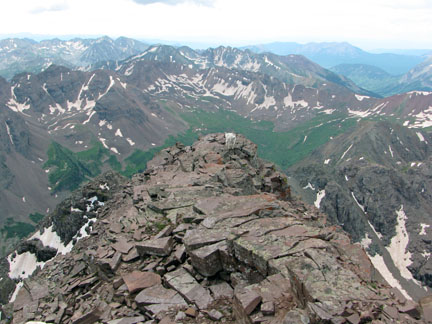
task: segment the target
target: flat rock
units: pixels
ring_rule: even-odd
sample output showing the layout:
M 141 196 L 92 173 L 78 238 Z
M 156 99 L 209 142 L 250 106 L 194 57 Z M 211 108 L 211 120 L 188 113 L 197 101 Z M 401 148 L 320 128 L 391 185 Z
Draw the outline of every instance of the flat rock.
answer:
M 134 246 L 134 245 L 130 243 L 123 237 L 119 237 L 117 242 L 112 245 L 112 249 L 113 248 L 117 251 L 123 254 L 127 254 Z
M 134 247 L 127 253 L 129 254 L 124 255 L 123 253 L 122 258 L 122 260 L 125 262 L 130 262 L 135 260 L 139 258 L 140 256 L 136 248 Z
M 248 315 L 252 313 L 261 301 L 262 297 L 252 290 L 245 290 L 235 293 L 235 297 L 243 309 L 245 314 Z
M 214 321 L 219 321 L 223 318 L 223 314 L 220 312 L 214 309 L 212 310 L 207 313 L 210 319 Z
M 140 255 L 149 255 L 166 256 L 170 254 L 173 247 L 173 242 L 174 244 L 172 237 L 165 237 L 156 239 L 148 240 L 147 240 L 136 245 L 136 249 Z
M 122 276 L 123 279 L 130 293 L 133 293 L 141 290 L 161 283 L 161 278 L 158 274 L 151 272 L 132 271 L 134 272 L 127 274 Z
M 187 303 L 185 301 L 182 296 L 180 296 L 176 290 L 170 289 L 165 288 L 160 284 L 144 289 L 135 297 L 135 302 L 140 306 L 154 314 L 174 308 L 183 308 L 187 307 Z
M 101 318 L 102 312 L 98 309 L 96 308 L 89 312 L 85 313 L 85 314 L 80 316 L 76 319 L 71 322 L 74 324 L 91 324 L 96 322 L 100 320 Z M 75 315 L 72 317 L 73 318 Z
M 229 236 L 229 232 L 225 229 L 226 230 L 217 229 L 213 230 L 197 229 L 187 230 L 183 240 L 187 251 L 190 251 L 225 240 Z
M 432 322 L 432 296 L 427 296 L 422 298 L 419 301 L 420 306 L 422 310 L 423 317 L 427 324 Z
M 213 299 L 208 291 L 203 287 L 183 268 L 179 268 L 178 270 L 165 274 L 164 277 L 168 285 L 180 293 L 188 302 L 193 303 L 200 309 L 206 309 L 213 301 Z
M 214 285 L 210 286 L 209 288 L 213 295 L 215 299 L 232 299 L 234 295 L 234 291 L 232 287 L 226 282 L 221 282 L 221 283 Z

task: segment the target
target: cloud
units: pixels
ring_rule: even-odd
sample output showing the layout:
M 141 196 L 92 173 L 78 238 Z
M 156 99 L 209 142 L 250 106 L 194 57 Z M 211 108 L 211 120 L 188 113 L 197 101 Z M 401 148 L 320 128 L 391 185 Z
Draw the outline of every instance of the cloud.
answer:
M 31 14 L 39 14 L 47 12 L 56 12 L 63 11 L 69 9 L 69 7 L 67 3 L 65 2 L 61 2 L 57 3 L 53 3 L 52 5 L 46 6 L 39 6 L 32 9 L 30 11 Z
M 210 6 L 213 4 L 214 0 L 132 0 L 135 2 L 139 4 L 146 5 L 157 3 L 161 3 L 174 6 L 177 5 L 184 3 L 191 3 L 199 5 Z

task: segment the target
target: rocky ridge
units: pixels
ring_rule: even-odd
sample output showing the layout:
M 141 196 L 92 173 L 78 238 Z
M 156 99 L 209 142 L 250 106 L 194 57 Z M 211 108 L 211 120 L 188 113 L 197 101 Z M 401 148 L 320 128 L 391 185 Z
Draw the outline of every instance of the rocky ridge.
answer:
M 352 244 L 348 235 L 338 226 L 329 226 L 324 215 L 314 208 L 292 198 L 286 177 L 275 169 L 274 165 L 257 159 L 257 146 L 240 135 L 228 133 L 207 135 L 191 146 L 176 145 L 160 152 L 148 165 L 148 170 L 129 181 L 111 188 L 108 183 L 98 183 L 92 188 L 109 193 L 102 205 L 90 198 L 93 209 L 86 209 L 95 219 L 87 231 L 89 235 L 77 241 L 69 253 L 59 253 L 29 278 L 22 281 L 22 288 L 13 296 L 14 302 L 2 308 L 4 312 L 13 316 L 13 323 L 36 321 L 47 323 L 208 323 L 216 321 L 228 323 L 376 323 L 422 323 L 421 316 L 429 316 L 431 303 L 426 299 L 417 304 L 407 299 L 396 289 L 389 287 L 377 273 L 360 245 Z M 58 233 L 65 225 L 71 212 L 89 206 L 88 202 L 78 208 L 71 199 L 70 210 L 51 216 L 52 230 Z M 61 242 L 67 244 L 64 233 Z

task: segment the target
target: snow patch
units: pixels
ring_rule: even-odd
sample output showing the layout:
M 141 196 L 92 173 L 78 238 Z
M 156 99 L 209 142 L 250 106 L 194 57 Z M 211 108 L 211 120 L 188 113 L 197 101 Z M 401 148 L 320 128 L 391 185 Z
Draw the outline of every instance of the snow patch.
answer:
M 360 111 L 352 110 L 349 108 L 348 109 L 348 113 L 351 115 L 359 117 L 364 118 L 372 114 L 369 110 L 364 111 Z
M 11 134 L 10 129 L 7 123 L 5 121 L 5 125 L 6 127 L 7 133 L 9 137 L 11 144 L 14 145 L 14 142 Z
M 109 188 L 108 183 L 104 183 L 106 184 L 100 184 L 99 187 L 101 190 L 105 190 L 109 191 L 110 190 L 110 186 Z
M 106 139 L 104 138 L 99 138 L 100 141 L 106 149 L 109 149 L 108 145 L 106 143 Z
M 420 132 L 416 132 L 416 133 L 418 137 L 421 142 L 425 142 L 425 138 L 424 137 Z
M 303 100 L 293 101 L 292 96 L 291 94 L 288 94 L 288 96 L 284 98 L 284 106 L 287 108 L 294 108 L 298 107 L 305 108 L 309 105 L 308 102 L 307 102 Z
M 316 199 L 314 203 L 314 205 L 318 208 L 320 208 L 320 205 L 322 200 L 325 196 L 325 189 L 318 191 Z
M 409 237 L 406 228 L 406 223 L 407 217 L 403 209 L 403 205 L 401 205 L 400 209 L 395 211 L 397 215 L 396 234 L 392 239 L 389 247 L 386 247 L 392 258 L 396 266 L 400 272 L 403 277 L 409 280 L 414 280 L 412 273 L 408 269 L 407 267 L 412 264 L 411 257 L 411 253 L 407 249 L 409 241 Z
M 304 189 L 308 189 L 308 188 L 314 191 L 315 191 L 315 186 L 314 188 L 310 182 L 308 182 L 308 185 L 302 188 Z
M 370 99 L 370 97 L 368 96 L 366 96 L 355 94 L 355 98 L 356 97 L 358 101 L 361 101 L 365 99 Z
M 342 155 L 340 159 L 341 161 L 352 147 L 353 145 L 353 144 L 351 144 L 348 148 Z
M 15 300 L 18 294 L 18 293 L 23 286 L 23 281 L 20 281 L 16 286 L 14 291 L 9 301 L 11 303 L 13 303 Z
M 131 145 L 129 146 L 134 146 L 135 144 L 135 143 L 132 139 L 128 138 L 126 138 L 127 142 Z
M 46 246 L 51 247 L 57 250 L 57 254 L 62 253 L 60 254 L 65 254 L 71 251 L 73 245 L 71 241 L 66 247 L 57 233 L 57 232 L 53 231 L 53 225 L 49 226 L 51 227 L 45 228 L 43 235 L 39 231 L 37 232 L 30 237 L 29 240 L 34 239 L 39 239 L 45 247 Z
M 12 254 L 8 256 L 7 261 L 8 259 L 9 265 L 9 277 L 12 279 L 19 279 L 19 278 L 23 279 L 27 278 L 35 271 L 37 267 L 43 268 L 45 262 L 37 262 L 36 256 L 33 253 L 27 252 L 20 254 L 16 255 L 12 261 Z
M 412 299 L 407 292 L 403 289 L 398 280 L 395 279 L 392 274 L 387 267 L 384 260 L 382 256 L 376 253 L 373 257 L 369 255 L 369 257 L 371 261 L 374 266 L 384 278 L 388 283 L 390 286 L 395 287 L 400 290 L 400 291 L 406 298 L 410 300 Z
M 366 233 L 366 235 L 360 242 L 360 244 L 366 251 L 367 247 L 368 249 L 371 243 L 372 243 L 372 239 L 370 238 L 368 233 Z
M 117 129 L 116 133 L 115 131 L 115 136 L 122 137 L 123 137 L 122 133 L 120 129 Z
M 96 112 L 97 111 L 92 111 L 89 116 L 87 120 L 85 120 L 82 124 L 84 125 L 88 123 L 92 117 Z
M 430 225 L 422 223 L 420 224 L 421 228 L 421 232 L 420 230 L 419 235 L 426 235 L 427 233 L 426 234 L 426 229 L 430 227 Z
M 391 155 L 393 159 L 394 156 L 393 151 L 390 145 L 388 147 Z

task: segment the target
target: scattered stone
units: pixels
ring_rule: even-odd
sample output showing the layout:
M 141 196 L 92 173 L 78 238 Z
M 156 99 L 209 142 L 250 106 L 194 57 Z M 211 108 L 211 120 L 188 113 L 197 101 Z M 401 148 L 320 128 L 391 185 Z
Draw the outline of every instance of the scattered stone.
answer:
M 168 285 L 180 293 L 188 302 L 193 303 L 200 309 L 206 309 L 213 302 L 213 298 L 210 296 L 209 292 L 196 281 L 187 271 L 182 268 L 172 272 L 166 273 L 164 277 Z
M 235 298 L 243 309 L 245 314 L 248 315 L 252 313 L 262 300 L 262 297 L 255 292 L 251 290 L 243 290 L 234 294 Z
M 210 319 L 214 321 L 219 321 L 223 318 L 223 314 L 220 312 L 214 309 L 212 310 L 207 313 Z
M 275 307 L 273 302 L 269 301 L 268 301 L 261 304 L 261 311 L 263 314 L 264 315 L 274 315 L 275 313 Z
M 114 279 L 113 284 L 113 288 L 116 289 L 117 289 L 124 284 L 124 281 L 122 277 Z
M 117 251 L 123 254 L 127 254 L 133 247 L 134 245 L 128 242 L 124 237 L 120 237 L 117 242 L 112 245 L 113 248 Z
M 158 239 L 160 238 L 170 236 L 173 231 L 174 227 L 171 225 L 166 225 L 154 238 L 154 239 Z
M 116 252 L 112 258 L 108 261 L 110 267 L 113 272 L 115 272 L 119 266 L 121 262 L 122 254 L 120 252 Z
M 219 250 L 220 244 L 216 243 L 211 245 L 205 246 L 195 250 L 189 252 L 191 259 L 192 264 L 197 270 L 201 274 L 208 277 L 214 275 L 219 272 L 222 268 L 222 264 L 220 258 Z
M 169 255 L 173 247 L 173 239 L 170 237 L 165 237 L 163 238 L 156 239 L 150 240 L 148 240 L 136 245 L 137 250 L 139 254 L 143 256 L 147 254 L 150 255 L 165 256 Z
M 128 289 L 131 294 L 141 290 L 161 283 L 161 277 L 157 274 L 150 272 L 133 271 L 133 272 L 122 276 L 123 279 Z
M 356 313 L 353 314 L 346 318 L 347 321 L 352 324 L 359 324 L 360 322 L 360 316 Z
M 118 222 L 113 222 L 115 223 L 112 223 L 109 229 L 109 231 L 116 234 L 120 234 L 122 232 L 123 226 L 122 224 Z
M 74 319 L 75 315 L 72 317 L 72 323 L 75 324 L 91 324 L 96 322 L 100 320 L 101 318 L 102 313 L 101 312 L 98 308 L 95 309 L 83 315 L 78 315 L 76 319 Z
M 182 321 L 186 319 L 187 317 L 186 313 L 182 311 L 179 311 L 176 316 L 175 319 L 176 322 Z
M 140 256 L 136 248 L 134 246 L 128 253 L 127 255 L 122 255 L 122 260 L 125 262 L 131 262 L 137 260 Z
M 232 299 L 234 295 L 234 291 L 232 287 L 227 283 L 225 282 L 221 282 L 221 283 L 214 285 L 210 286 L 209 288 L 211 292 L 213 295 L 214 299 Z
M 185 312 L 186 315 L 190 317 L 195 318 L 198 316 L 198 311 L 194 308 L 188 308 Z
M 160 284 L 148 288 L 144 289 L 135 297 L 135 301 L 139 306 L 153 314 L 158 314 L 159 312 L 166 311 L 173 308 L 183 308 L 187 306 L 187 304 L 183 298 L 176 291 L 172 289 L 166 289 Z

